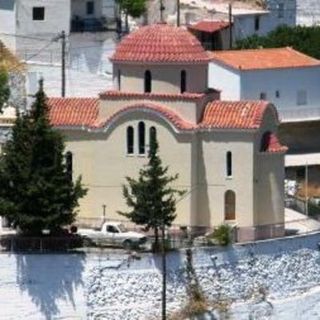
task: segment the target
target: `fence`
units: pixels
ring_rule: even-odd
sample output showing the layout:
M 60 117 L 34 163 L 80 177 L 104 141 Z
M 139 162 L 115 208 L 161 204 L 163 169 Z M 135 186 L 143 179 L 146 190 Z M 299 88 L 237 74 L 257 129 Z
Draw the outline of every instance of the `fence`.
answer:
M 85 248 L 86 251 L 101 249 L 110 245 L 115 247 L 114 244 L 103 241 L 102 243 L 86 242 L 79 234 L 70 234 L 57 237 L 44 236 L 42 237 L 33 237 L 19 236 L 11 233 L 0 235 L 0 251 L 22 252 L 48 252 L 76 250 Z M 251 227 L 240 227 L 235 226 L 231 227 L 231 235 L 232 242 L 242 242 L 297 235 L 310 234 L 308 233 L 320 232 L 320 222 L 306 217 L 305 219 L 294 220 L 284 223 L 266 225 Z M 168 248 L 175 249 L 185 248 L 193 246 L 208 246 L 214 243 L 212 237 L 208 237 L 215 229 L 202 226 L 194 227 L 178 225 L 174 225 L 166 230 L 166 244 Z M 118 222 L 123 224 L 129 231 L 134 231 L 144 233 L 149 238 L 148 245 L 141 246 L 140 250 L 150 250 L 152 242 L 154 242 L 154 230 L 147 230 L 128 221 L 119 220 Z M 82 220 L 81 227 L 86 226 L 99 228 L 106 219 L 87 218 Z

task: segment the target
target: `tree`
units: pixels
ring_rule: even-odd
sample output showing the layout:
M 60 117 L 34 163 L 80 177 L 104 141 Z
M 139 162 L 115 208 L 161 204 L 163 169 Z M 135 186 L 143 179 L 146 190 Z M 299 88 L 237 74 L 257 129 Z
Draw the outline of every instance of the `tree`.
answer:
M 128 21 L 128 16 L 130 16 L 134 18 L 138 18 L 142 16 L 145 13 L 146 9 L 146 0 L 117 0 L 118 4 L 120 8 L 120 14 L 122 11 L 125 15 L 126 28 L 126 32 L 130 31 L 129 30 Z
M 256 49 L 261 47 L 264 48 L 276 48 L 289 46 L 299 51 L 317 59 L 320 59 L 320 26 L 314 26 L 310 27 L 300 26 L 291 27 L 287 26 L 280 26 L 275 30 L 269 33 L 268 35 L 260 37 L 256 35 L 247 38 L 236 42 L 236 49 Z
M 168 176 L 168 167 L 163 167 L 162 162 L 158 154 L 158 143 L 156 138 L 151 139 L 149 155 L 149 160 L 146 166 L 140 170 L 138 179 L 126 177 L 128 184 L 123 186 L 123 194 L 127 204 L 132 210 L 128 212 L 117 212 L 138 225 L 144 225 L 148 231 L 150 228 L 154 230 L 155 238 L 155 247 L 158 248 L 159 230 L 162 226 L 171 226 L 176 216 L 175 212 L 177 200 L 176 195 L 181 196 L 185 192 L 171 188 L 170 184 L 178 178 L 178 175 Z
M 80 177 L 73 182 L 66 164 L 64 152 L 65 148 L 62 135 L 51 127 L 48 118 L 48 110 L 41 80 L 39 90 L 30 112 L 23 114 L 17 114 L 17 118 L 12 131 L 12 136 L 5 146 L 0 161 L 0 215 L 6 217 L 13 226 L 19 228 L 24 234 L 41 235 L 43 229 L 49 229 L 51 233 L 58 232 L 61 227 L 74 222 L 76 213 L 75 209 L 78 205 L 78 200 L 86 194 L 86 190 L 82 186 Z
M 1 112 L 3 107 L 8 100 L 10 95 L 10 91 L 8 83 L 8 75 L 7 71 L 3 68 L 0 68 L 0 112 Z

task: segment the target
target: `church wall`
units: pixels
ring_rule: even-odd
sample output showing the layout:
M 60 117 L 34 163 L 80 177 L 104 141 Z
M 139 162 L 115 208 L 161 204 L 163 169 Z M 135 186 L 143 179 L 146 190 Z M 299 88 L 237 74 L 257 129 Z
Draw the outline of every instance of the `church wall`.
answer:
M 255 149 L 254 182 L 254 194 L 255 212 L 254 225 L 269 225 L 281 223 L 284 223 L 284 154 L 268 153 L 264 153 L 260 152 L 261 145 L 263 134 L 269 131 L 277 134 L 278 130 L 274 114 L 270 108 L 266 110 L 261 128 L 256 135 Z
M 74 177 L 82 174 L 84 183 L 89 189 L 87 196 L 81 201 L 80 214 L 80 219 L 91 218 L 102 219 L 103 205 L 106 204 L 106 219 L 124 220 L 125 218 L 116 213 L 120 210 L 127 211 L 125 201 L 122 195 L 122 186 L 125 182 L 125 176 L 136 177 L 140 169 L 147 161 L 147 155 L 138 155 L 137 137 L 138 133 L 137 129 L 139 121 L 144 121 L 146 126 L 147 140 L 150 126 L 156 126 L 160 149 L 160 154 L 164 165 L 169 165 L 169 174 L 179 174 L 179 179 L 173 184 L 177 188 L 188 192 L 177 205 L 177 217 L 175 224 L 190 225 L 191 198 L 191 154 L 192 144 L 190 135 L 176 135 L 168 124 L 162 120 L 156 119 L 150 114 L 136 112 L 119 120 L 114 128 L 105 133 L 90 133 L 75 131 L 65 132 L 68 137 L 66 142 L 67 149 L 74 153 Z M 130 124 L 135 130 L 135 155 L 126 155 L 126 130 Z
M 240 227 L 250 226 L 253 222 L 253 186 L 252 182 L 253 178 L 253 138 L 252 133 L 219 131 L 211 133 L 203 133 L 199 145 L 198 173 L 199 175 L 198 188 L 199 186 L 198 211 L 199 215 L 205 219 L 202 222 L 208 225 L 218 225 L 225 222 L 224 217 L 224 195 L 227 190 L 231 190 L 235 192 L 236 196 L 236 219 L 234 222 Z M 233 165 L 232 166 L 232 177 L 227 177 L 226 172 L 226 155 L 228 151 L 232 152 Z
M 150 70 L 152 74 L 152 93 L 171 93 L 175 94 L 180 93 L 180 74 L 182 70 L 186 70 L 187 74 L 187 92 L 204 92 L 207 87 L 207 65 L 200 65 L 196 64 L 190 65 L 148 65 L 114 64 L 114 80 L 115 88 L 119 88 L 119 84 L 117 79 L 119 69 L 121 74 L 121 85 L 120 91 L 143 93 L 144 91 L 144 74 L 146 70 Z
M 193 123 L 197 123 L 202 115 L 202 106 L 198 105 L 195 101 L 186 101 L 158 99 L 153 98 L 149 100 L 147 99 L 135 98 L 133 97 L 127 98 L 124 97 L 111 100 L 107 99 L 101 101 L 100 113 L 100 117 L 105 117 L 107 118 L 124 107 L 140 103 L 144 103 L 159 104 L 167 107 L 176 112 L 185 120 Z
M 284 224 L 284 154 L 271 154 L 261 153 L 256 156 L 256 163 L 258 174 L 254 182 L 256 210 L 254 225 L 261 225 Z

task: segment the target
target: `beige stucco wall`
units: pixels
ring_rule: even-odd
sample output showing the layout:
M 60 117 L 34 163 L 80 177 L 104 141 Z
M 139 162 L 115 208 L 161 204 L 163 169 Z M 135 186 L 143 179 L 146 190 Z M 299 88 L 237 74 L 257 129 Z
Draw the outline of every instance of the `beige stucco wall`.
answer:
M 126 155 L 126 130 L 129 125 L 135 127 L 135 151 L 138 152 L 137 145 L 138 123 L 143 120 L 146 124 L 147 142 L 149 129 L 152 125 L 156 127 L 160 148 L 160 155 L 165 165 L 169 165 L 169 174 L 179 174 L 179 179 L 174 185 L 179 189 L 190 191 L 191 187 L 191 154 L 192 146 L 191 135 L 176 135 L 168 125 L 162 120 L 149 114 L 138 112 L 122 117 L 112 129 L 105 133 L 88 133 L 76 131 L 65 131 L 67 138 L 67 150 L 70 150 L 74 155 L 74 177 L 82 173 L 84 183 L 89 189 L 87 196 L 81 200 L 80 215 L 81 218 L 102 218 L 102 205 L 106 204 L 106 218 L 113 219 L 123 219 L 125 218 L 117 214 L 117 210 L 127 210 L 126 205 L 122 195 L 122 186 L 125 181 L 125 176 L 136 177 L 139 170 L 147 161 L 147 156 L 135 155 Z M 189 193 L 177 204 L 177 215 L 176 224 L 189 224 L 190 218 L 191 197 Z
M 142 93 L 144 92 L 144 74 L 146 70 L 150 70 L 152 74 L 152 93 L 180 93 L 180 75 L 182 70 L 186 70 L 187 74 L 187 85 L 186 92 L 204 92 L 207 87 L 207 70 L 208 66 L 207 64 L 177 65 L 166 65 L 156 64 L 150 65 L 144 64 L 138 65 L 114 63 L 113 67 L 114 87 L 123 91 Z M 121 74 L 120 89 L 118 81 L 118 74 L 119 69 Z
M 240 227 L 253 225 L 253 187 L 252 183 L 253 167 L 253 133 L 218 131 L 217 132 L 205 133 L 201 134 L 203 140 L 199 143 L 198 156 L 198 214 L 201 224 L 210 225 L 218 225 L 225 222 L 224 209 L 224 195 L 227 190 L 231 190 L 235 192 L 236 196 L 236 219 L 235 223 Z M 233 165 L 233 172 L 232 177 L 227 177 L 226 172 L 226 155 L 228 151 L 232 151 Z
M 150 99 L 138 97 L 132 97 L 128 98 L 124 97 L 118 97 L 114 99 L 104 99 L 100 101 L 99 118 L 108 118 L 118 111 L 125 107 L 133 105 L 146 104 L 158 105 L 166 107 L 172 110 L 178 114 L 183 119 L 192 123 L 198 123 L 201 118 L 206 99 L 195 101 L 186 101 L 158 98 L 160 99 L 150 98 Z
M 255 210 L 254 221 L 255 225 L 260 225 L 284 223 L 284 154 L 260 152 L 262 138 L 264 133 L 269 131 L 278 134 L 276 115 L 271 108 L 268 108 L 265 113 L 263 122 L 262 122 L 260 130 L 256 133 L 255 143 L 254 186 L 254 196 Z

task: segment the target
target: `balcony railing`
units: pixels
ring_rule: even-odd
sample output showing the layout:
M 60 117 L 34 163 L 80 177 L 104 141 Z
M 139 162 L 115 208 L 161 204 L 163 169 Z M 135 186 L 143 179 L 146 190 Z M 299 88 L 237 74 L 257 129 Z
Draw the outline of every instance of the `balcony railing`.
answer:
M 302 107 L 300 108 L 293 108 L 283 109 L 279 108 L 278 110 L 279 116 L 282 122 L 307 121 L 316 120 L 320 120 L 320 107 Z
M 71 32 L 96 32 L 105 31 L 108 29 L 107 26 L 107 20 L 104 18 L 80 18 L 78 17 L 71 20 Z

